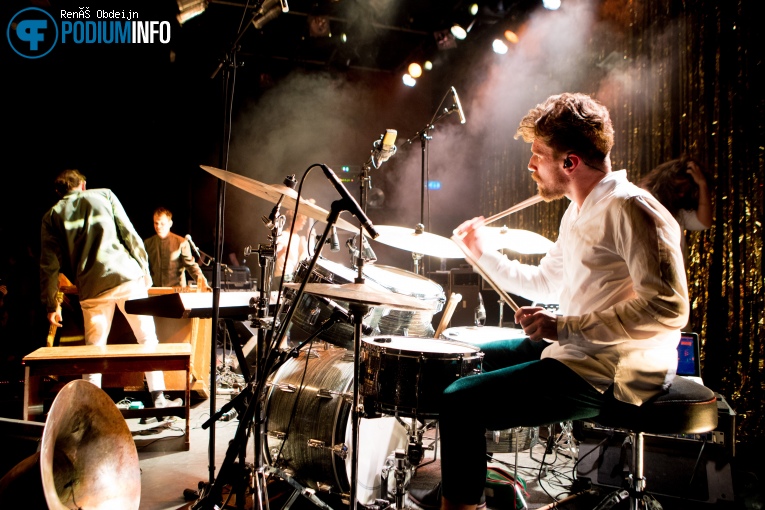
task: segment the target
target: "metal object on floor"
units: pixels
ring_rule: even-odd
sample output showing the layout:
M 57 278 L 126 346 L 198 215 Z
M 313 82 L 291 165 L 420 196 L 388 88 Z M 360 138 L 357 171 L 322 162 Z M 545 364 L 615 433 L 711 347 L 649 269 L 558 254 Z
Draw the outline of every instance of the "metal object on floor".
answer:
M 22 461 L 0 480 L 0 508 L 49 508 L 53 510 L 66 510 L 72 505 L 78 508 L 103 509 L 107 508 L 138 509 L 141 497 L 140 469 L 135 442 L 121 413 L 112 400 L 105 392 L 88 381 L 77 379 L 64 386 L 53 401 L 44 428 L 39 452 Z

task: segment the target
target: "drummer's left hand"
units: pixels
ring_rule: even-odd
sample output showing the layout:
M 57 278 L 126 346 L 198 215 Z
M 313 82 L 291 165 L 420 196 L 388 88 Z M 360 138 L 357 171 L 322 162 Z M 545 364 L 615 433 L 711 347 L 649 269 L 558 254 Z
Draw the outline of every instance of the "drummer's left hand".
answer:
M 543 339 L 554 340 L 558 340 L 557 325 L 557 316 L 545 308 L 530 306 L 523 306 L 518 309 L 515 314 L 515 323 L 521 325 L 525 333 L 531 340 L 538 341 Z

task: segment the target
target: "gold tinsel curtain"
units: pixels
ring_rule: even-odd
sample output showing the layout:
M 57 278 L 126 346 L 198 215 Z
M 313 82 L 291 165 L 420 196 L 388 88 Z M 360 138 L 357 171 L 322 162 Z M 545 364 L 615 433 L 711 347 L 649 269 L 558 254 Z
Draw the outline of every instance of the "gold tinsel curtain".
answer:
M 763 94 L 762 29 L 757 27 L 756 1 L 668 0 L 604 0 L 596 6 L 600 22 L 591 37 L 592 68 L 588 82 L 570 84 L 570 89 L 591 93 L 609 106 L 617 135 L 612 155 L 613 169 L 626 168 L 633 183 L 658 164 L 686 153 L 698 159 L 712 176 L 709 183 L 716 219 L 711 229 L 686 235 L 689 247 L 688 276 L 692 315 L 687 329 L 698 332 L 702 341 L 702 373 L 705 384 L 725 397 L 737 413 L 738 441 L 761 442 L 765 417 L 763 363 L 764 310 L 762 240 L 765 100 Z M 486 178 L 495 185 L 481 192 L 483 211 L 500 212 L 536 192 L 529 176 L 506 172 L 509 167 L 525 167 L 529 156 L 509 147 L 484 156 Z M 567 200 L 528 208 L 509 220 L 513 227 L 532 230 L 554 240 Z

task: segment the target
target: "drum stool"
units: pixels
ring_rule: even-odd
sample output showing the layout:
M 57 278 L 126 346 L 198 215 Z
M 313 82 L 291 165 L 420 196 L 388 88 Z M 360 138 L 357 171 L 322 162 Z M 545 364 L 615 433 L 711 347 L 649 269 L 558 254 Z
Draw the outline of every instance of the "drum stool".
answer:
M 635 406 L 621 402 L 610 396 L 607 401 L 600 415 L 592 420 L 603 426 L 624 431 L 631 437 L 633 446 L 632 471 L 629 476 L 629 487 L 616 490 L 605 497 L 594 510 L 606 510 L 629 498 L 629 510 L 642 509 L 661 510 L 662 506 L 654 497 L 646 492 L 646 481 L 643 470 L 643 454 L 644 434 L 697 434 L 709 432 L 717 428 L 718 412 L 715 393 L 705 386 L 681 377 L 676 377 L 668 390 L 639 406 Z

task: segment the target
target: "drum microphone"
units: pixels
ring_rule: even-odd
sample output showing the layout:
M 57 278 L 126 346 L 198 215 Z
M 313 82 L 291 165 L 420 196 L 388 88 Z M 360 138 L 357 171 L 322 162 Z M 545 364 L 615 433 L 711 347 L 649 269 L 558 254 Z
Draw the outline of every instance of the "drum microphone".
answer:
M 478 295 L 479 303 L 478 308 L 477 306 L 475 310 L 474 321 L 476 326 L 483 326 L 486 321 L 486 312 L 483 301 L 481 293 L 479 291 Z
M 378 163 L 377 166 L 386 161 L 396 153 L 397 149 L 395 142 L 397 135 L 397 131 L 393 129 L 386 129 L 386 133 L 382 136 L 380 140 L 375 141 L 374 145 L 375 149 L 376 157 Z
M 321 296 L 313 296 L 324 302 L 332 308 L 332 313 L 337 317 L 344 322 L 353 326 L 353 322 L 349 312 L 344 308 L 334 301 L 328 298 Z M 371 335 L 373 332 L 373 328 L 369 326 L 362 323 L 362 333 L 367 336 Z
M 319 164 L 325 175 L 332 183 L 345 202 L 349 212 L 359 220 L 364 228 L 373 239 L 378 237 L 379 235 L 374 226 L 366 214 L 336 175 L 327 165 Z
M 452 108 L 453 112 L 455 107 L 460 119 L 461 124 L 466 124 L 466 118 L 457 93 L 456 89 L 452 85 L 451 91 L 454 103 L 455 103 Z
M 330 245 L 330 252 L 339 252 L 340 248 L 337 230 L 336 226 L 332 226 L 331 230 Z

